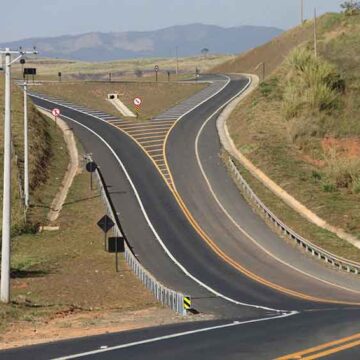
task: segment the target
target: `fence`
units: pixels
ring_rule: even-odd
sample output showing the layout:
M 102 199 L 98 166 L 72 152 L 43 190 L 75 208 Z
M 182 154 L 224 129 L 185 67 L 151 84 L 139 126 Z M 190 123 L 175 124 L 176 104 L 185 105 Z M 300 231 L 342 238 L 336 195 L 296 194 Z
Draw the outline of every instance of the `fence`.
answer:
M 282 232 L 286 236 L 293 241 L 294 241 L 307 252 L 321 260 L 340 270 L 356 274 L 360 274 L 360 264 L 337 256 L 315 245 L 298 234 L 278 219 L 265 205 L 254 192 L 246 181 L 242 176 L 233 160 L 229 157 L 228 161 L 230 169 L 234 175 L 237 182 L 250 200 L 263 214 L 273 225 L 276 228 Z
M 168 288 L 162 284 L 144 268 L 133 253 L 124 235 L 121 230 L 121 227 L 109 194 L 100 169 L 98 167 L 95 172 L 103 201 L 106 207 L 107 215 L 114 221 L 115 225 L 112 230 L 114 237 L 125 239 L 125 260 L 129 266 L 138 278 L 145 286 L 156 298 L 160 303 L 168 307 L 174 311 L 184 316 L 187 314 L 184 305 L 184 299 L 185 295 L 181 293 Z M 88 155 L 84 158 L 88 161 L 92 161 L 91 156 Z

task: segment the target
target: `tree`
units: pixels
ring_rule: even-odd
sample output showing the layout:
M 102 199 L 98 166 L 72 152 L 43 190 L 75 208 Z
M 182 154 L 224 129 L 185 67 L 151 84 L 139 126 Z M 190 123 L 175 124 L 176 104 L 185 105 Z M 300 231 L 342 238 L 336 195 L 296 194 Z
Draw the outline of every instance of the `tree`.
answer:
M 350 16 L 358 13 L 360 9 L 360 2 L 358 1 L 353 0 L 349 0 L 347 1 L 346 1 L 340 5 L 343 10 L 344 8 L 344 12 L 345 14 Z
M 207 57 L 208 53 L 209 53 L 209 49 L 208 48 L 204 48 L 201 50 L 201 54 L 205 57 Z
M 143 71 L 141 69 L 137 68 L 136 68 L 134 72 L 136 77 L 141 78 L 143 75 Z

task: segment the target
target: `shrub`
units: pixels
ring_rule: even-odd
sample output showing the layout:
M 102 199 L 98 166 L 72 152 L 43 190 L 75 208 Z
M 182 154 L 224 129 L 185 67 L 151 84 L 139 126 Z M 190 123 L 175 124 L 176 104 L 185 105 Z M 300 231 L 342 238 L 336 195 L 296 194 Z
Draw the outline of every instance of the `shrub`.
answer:
M 327 169 L 326 170 L 328 175 L 335 183 L 338 188 L 344 188 L 353 190 L 358 187 L 359 183 L 360 175 L 360 159 L 354 158 L 344 158 L 337 155 L 335 149 L 326 156 Z
M 343 10 L 344 8 L 344 13 L 349 16 L 359 13 L 360 7 L 360 3 L 359 1 L 349 0 L 350 1 L 346 1 L 340 5 Z
M 339 104 L 339 96 L 345 89 L 345 82 L 337 71 L 334 65 L 331 64 L 319 57 L 315 57 L 314 53 L 310 50 L 303 47 L 300 47 L 291 52 L 285 63 L 285 67 L 287 74 L 284 86 L 283 103 L 283 109 L 286 119 L 290 119 L 297 116 L 306 109 L 318 112 L 337 108 Z
M 330 183 L 324 183 L 322 187 L 324 192 L 335 192 L 337 189 L 335 185 Z

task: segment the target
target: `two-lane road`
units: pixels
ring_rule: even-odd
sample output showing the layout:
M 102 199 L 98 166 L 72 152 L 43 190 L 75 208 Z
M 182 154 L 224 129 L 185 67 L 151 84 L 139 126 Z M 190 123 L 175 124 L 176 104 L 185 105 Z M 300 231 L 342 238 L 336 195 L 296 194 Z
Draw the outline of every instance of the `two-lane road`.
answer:
M 219 158 L 219 145 L 216 133 L 214 112 L 247 85 L 247 78 L 234 78 L 216 95 L 180 119 L 172 129 L 166 143 L 166 157 L 176 190 L 166 183 L 154 163 L 133 139 L 106 122 L 57 102 L 34 98 L 36 104 L 47 109 L 58 107 L 87 151 L 91 152 L 101 169 L 128 240 L 144 266 L 166 285 L 193 295 L 196 310 L 217 315 L 226 320 L 209 324 L 195 323 L 90 338 L 28 348 L 0 354 L 9 358 L 46 358 L 80 353 L 106 346 L 109 351 L 88 354 L 88 358 L 148 358 L 149 351 L 157 358 L 165 358 L 171 351 L 172 357 L 205 358 L 269 358 L 359 332 L 360 328 L 354 320 L 360 318 L 360 310 L 355 306 L 347 307 L 337 302 L 357 303 L 359 298 L 355 281 L 336 273 L 336 283 L 321 281 L 288 267 L 253 244 L 238 227 L 243 228 L 255 239 L 271 239 L 282 252 L 279 240 L 251 211 L 227 176 Z M 311 271 L 316 270 L 318 264 L 298 254 L 300 260 L 311 261 Z M 283 313 L 275 310 L 298 310 L 298 314 Z M 138 193 L 137 198 L 126 176 L 130 178 Z M 339 288 L 354 287 L 355 292 Z M 314 301 L 321 296 L 325 302 Z M 126 170 L 120 168 L 119 159 Z M 320 267 L 324 274 L 329 270 Z M 271 247 L 269 253 L 277 250 Z

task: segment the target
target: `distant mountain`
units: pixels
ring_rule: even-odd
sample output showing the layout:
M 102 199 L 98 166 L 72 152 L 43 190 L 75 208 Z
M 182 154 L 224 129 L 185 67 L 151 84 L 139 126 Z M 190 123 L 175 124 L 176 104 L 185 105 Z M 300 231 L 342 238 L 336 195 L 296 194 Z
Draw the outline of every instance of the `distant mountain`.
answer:
M 55 57 L 87 61 L 103 61 L 144 57 L 167 57 L 175 55 L 175 47 L 179 48 L 179 56 L 191 56 L 199 54 L 202 48 L 208 48 L 211 53 L 232 54 L 239 53 L 267 42 L 281 33 L 281 29 L 270 27 L 246 26 L 227 28 L 212 25 L 196 24 L 176 26 L 154 31 L 138 32 L 103 33 L 96 32 L 77 35 L 70 35 L 48 38 L 31 38 L 13 42 L 0 44 L 0 47 L 7 47 L 16 48 L 21 45 L 25 48 L 31 48 L 35 45 L 43 57 Z

